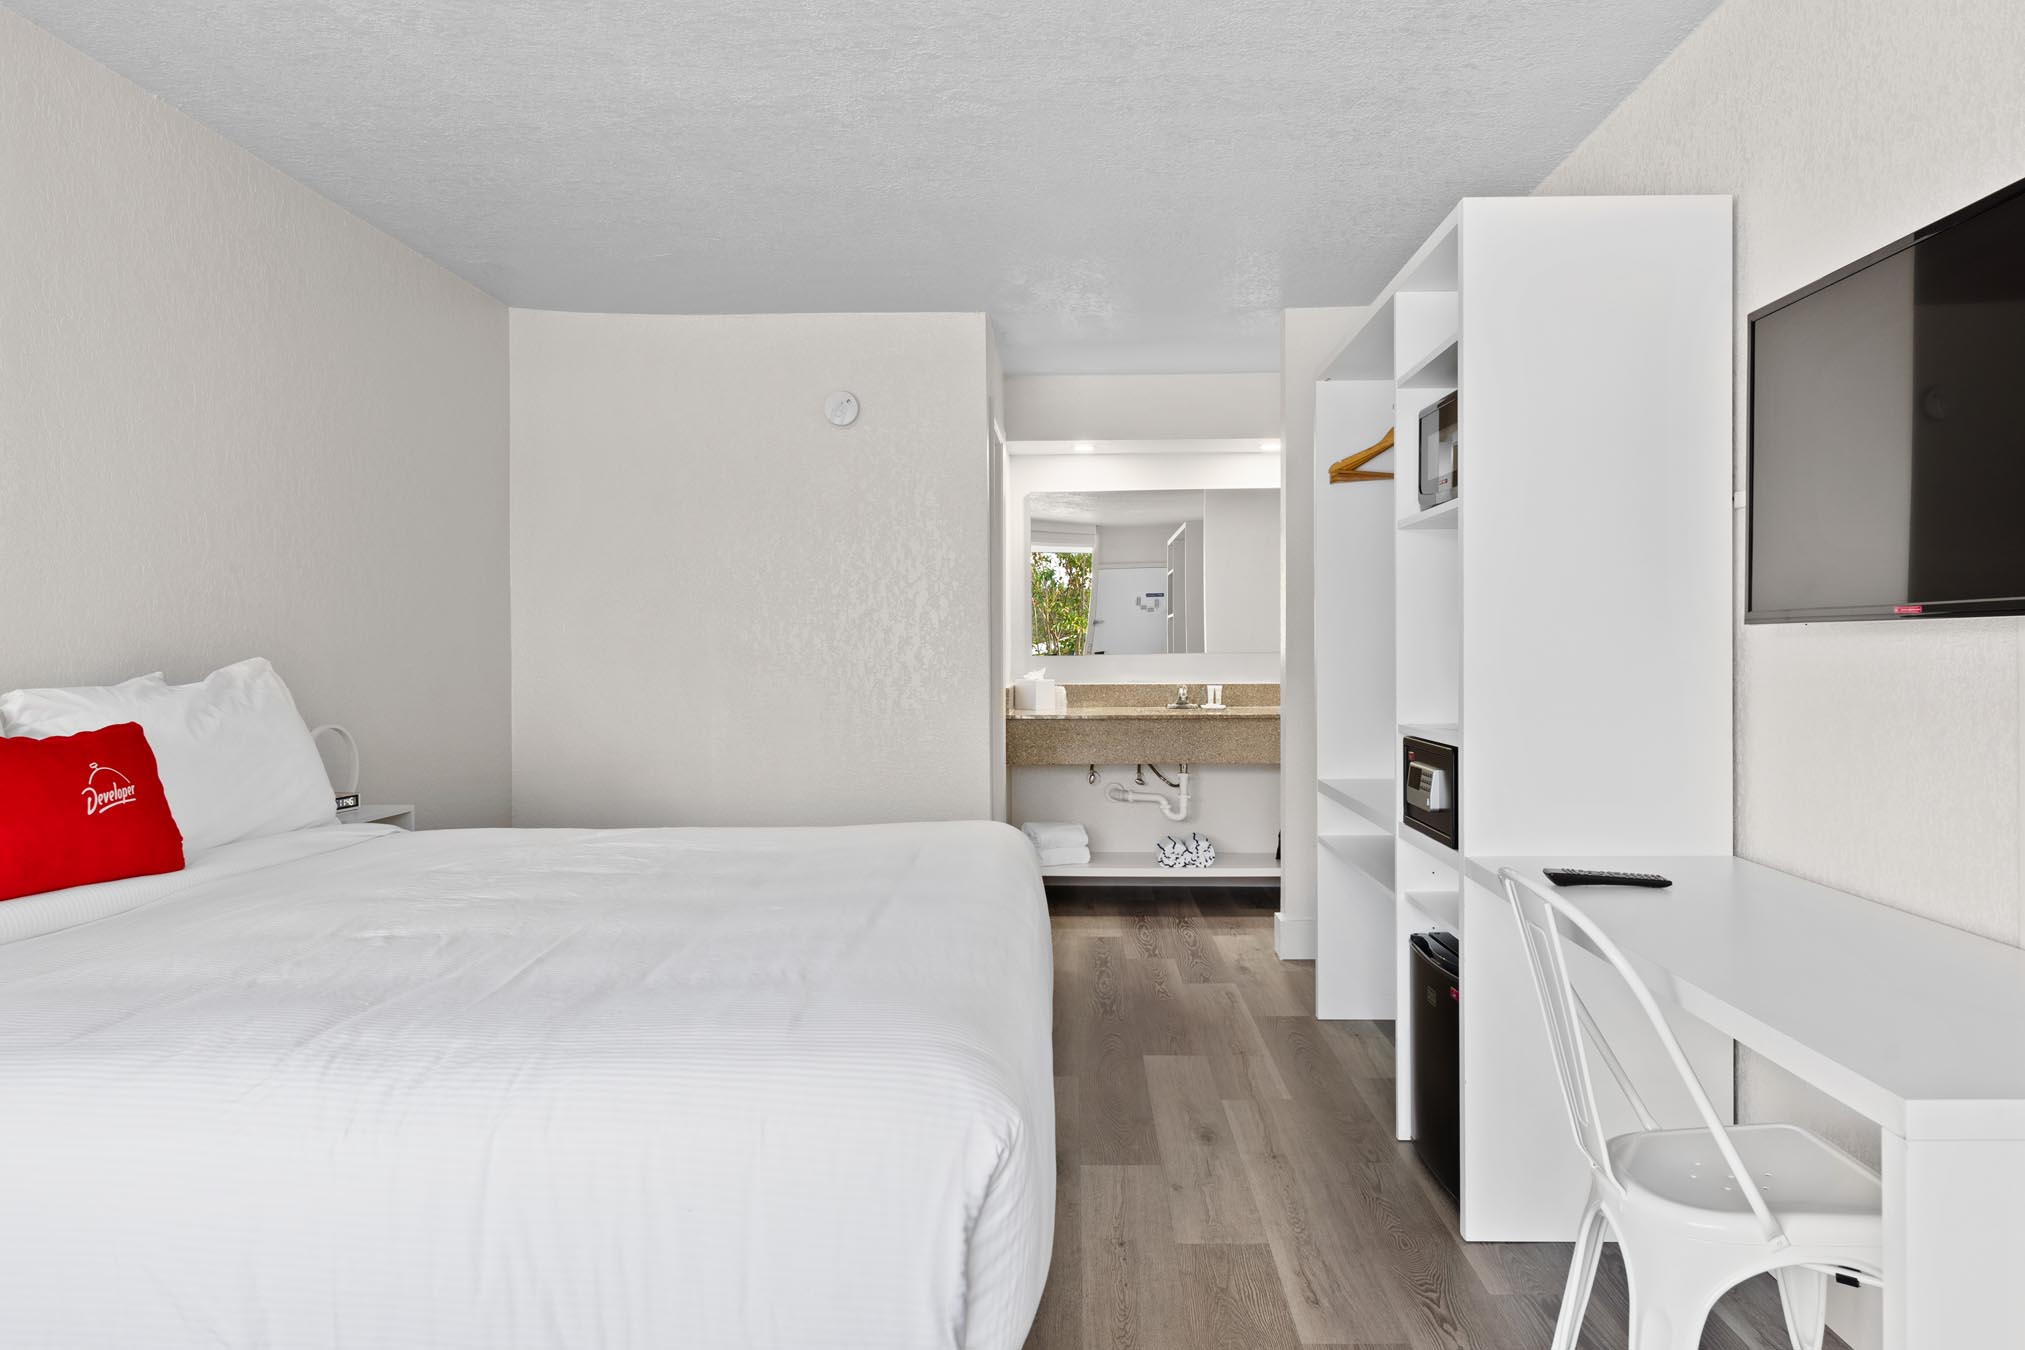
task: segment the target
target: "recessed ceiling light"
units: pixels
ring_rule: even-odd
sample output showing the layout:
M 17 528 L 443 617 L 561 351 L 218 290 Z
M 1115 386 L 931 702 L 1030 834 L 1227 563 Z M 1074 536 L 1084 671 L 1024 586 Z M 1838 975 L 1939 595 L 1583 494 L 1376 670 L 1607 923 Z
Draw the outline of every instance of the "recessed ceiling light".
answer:
M 1094 444 L 1089 442 L 1078 442 L 1074 444 L 1073 448 L 1076 453 L 1093 453 L 1095 449 Z
M 1259 444 L 1259 450 L 1263 452 L 1279 452 L 1282 448 L 1282 444 L 1280 440 L 1275 439 L 1263 441 Z

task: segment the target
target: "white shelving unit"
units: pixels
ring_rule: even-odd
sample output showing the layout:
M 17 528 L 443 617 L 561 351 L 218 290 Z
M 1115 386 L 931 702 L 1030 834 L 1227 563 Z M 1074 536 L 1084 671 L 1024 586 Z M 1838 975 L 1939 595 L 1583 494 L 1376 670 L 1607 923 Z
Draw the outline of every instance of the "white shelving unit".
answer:
M 1501 893 L 1470 876 L 1465 855 L 1647 855 L 1727 853 L 1731 842 L 1731 220 L 1726 197 L 1542 198 L 1464 200 L 1402 268 L 1328 367 L 1316 390 L 1315 595 L 1318 796 L 1317 1012 L 1325 1018 L 1396 1018 L 1400 1137 L 1413 1135 L 1408 936 L 1435 927 L 1462 937 L 1463 1235 L 1478 1240 L 1568 1239 L 1583 1195 L 1583 1165 L 1570 1140 L 1515 927 Z M 1397 778 L 1404 734 L 1457 745 L 1461 853 L 1401 824 Z M 1452 392 L 1458 395 L 1459 495 L 1424 509 L 1417 493 L 1418 415 Z M 1393 481 L 1329 485 L 1327 465 L 1379 440 L 1391 427 L 1397 447 L 1366 467 L 1394 471 Z
M 1362 820 L 1380 830 L 1390 830 L 1397 814 L 1391 798 L 1395 782 L 1389 778 L 1365 779 L 1321 779 L 1317 789 L 1327 798 L 1346 807 Z
M 1396 858 L 1389 835 L 1363 832 L 1319 835 L 1319 848 L 1364 878 L 1390 892 L 1394 883 Z
M 1440 530 L 1456 530 L 1459 526 L 1461 501 L 1460 497 L 1419 511 L 1398 520 L 1396 528 L 1401 531 Z
M 1281 866 L 1271 853 L 1220 853 L 1216 865 L 1205 869 L 1173 869 L 1160 867 L 1153 859 L 1150 850 L 1142 853 L 1115 853 L 1093 852 L 1089 864 L 1046 866 L 1041 869 L 1045 877 L 1054 878 L 1153 878 L 1214 881 L 1220 880 L 1279 878 Z
M 1456 386 L 1458 374 L 1458 339 L 1451 333 L 1436 347 L 1399 374 L 1396 384 L 1403 389 L 1438 389 L 1445 393 Z
M 1461 903 L 1459 890 L 1401 891 L 1400 898 L 1406 908 L 1415 912 L 1422 923 L 1450 932 L 1459 932 Z

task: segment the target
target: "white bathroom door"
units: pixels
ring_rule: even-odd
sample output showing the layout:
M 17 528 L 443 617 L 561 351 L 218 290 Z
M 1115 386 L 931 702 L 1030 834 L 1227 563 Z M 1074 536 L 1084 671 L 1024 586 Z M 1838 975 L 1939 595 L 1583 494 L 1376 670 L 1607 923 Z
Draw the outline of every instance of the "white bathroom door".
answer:
M 1154 566 L 1098 567 L 1091 602 L 1090 654 L 1152 654 L 1166 651 L 1167 604 L 1165 568 Z

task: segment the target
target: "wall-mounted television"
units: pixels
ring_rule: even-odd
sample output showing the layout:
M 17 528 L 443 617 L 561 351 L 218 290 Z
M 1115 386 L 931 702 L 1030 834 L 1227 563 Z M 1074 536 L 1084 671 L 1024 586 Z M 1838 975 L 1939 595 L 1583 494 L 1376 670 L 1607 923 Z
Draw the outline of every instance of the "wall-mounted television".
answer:
M 2025 182 L 1993 195 L 1750 315 L 1750 365 L 1747 623 L 2025 613 Z

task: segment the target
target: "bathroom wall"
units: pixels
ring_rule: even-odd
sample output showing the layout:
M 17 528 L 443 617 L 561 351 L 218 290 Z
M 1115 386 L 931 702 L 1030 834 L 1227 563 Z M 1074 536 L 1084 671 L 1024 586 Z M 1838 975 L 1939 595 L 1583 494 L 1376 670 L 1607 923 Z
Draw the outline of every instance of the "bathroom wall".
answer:
M 1738 486 L 1742 486 L 1746 378 L 1744 317 L 1753 309 L 2025 175 L 2025 81 L 2019 80 L 2025 9 L 2011 0 L 1952 0 L 1946 5 L 1908 5 L 1899 0 L 1728 0 L 1540 185 L 1548 193 L 1733 192 L 1737 196 Z M 2016 945 L 2025 937 L 2025 702 L 2025 621 L 1949 619 L 1905 624 L 1858 623 L 1739 627 L 1736 645 L 1736 850 L 1749 858 Z M 1874 1162 L 1878 1132 L 1746 1051 L 1740 1058 L 1739 1107 L 1746 1119 L 1800 1119 Z M 1844 1330 L 1860 1346 L 1876 1331 L 1863 1319 Z M 1738 614 L 1744 577 L 1740 528 L 1737 554 Z
M 1209 652 L 1273 652 L 1279 645 L 1279 614 L 1270 600 L 1279 595 L 1281 555 L 1280 493 L 1272 490 L 1245 489 L 1206 491 L 1203 542 L 1205 648 Z
M 1175 526 L 1106 525 L 1097 527 L 1098 557 L 1101 566 L 1115 566 L 1166 565 L 1167 543 Z M 1199 527 L 1202 522 L 1197 519 L 1194 524 Z

